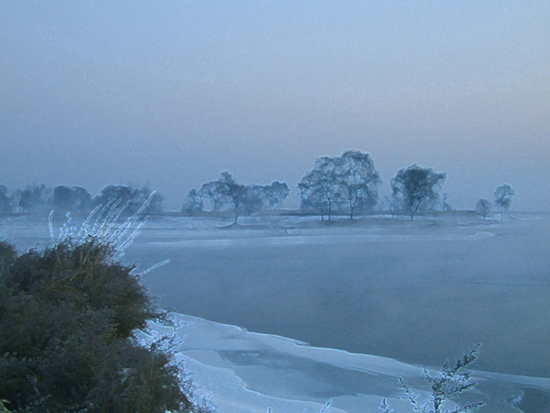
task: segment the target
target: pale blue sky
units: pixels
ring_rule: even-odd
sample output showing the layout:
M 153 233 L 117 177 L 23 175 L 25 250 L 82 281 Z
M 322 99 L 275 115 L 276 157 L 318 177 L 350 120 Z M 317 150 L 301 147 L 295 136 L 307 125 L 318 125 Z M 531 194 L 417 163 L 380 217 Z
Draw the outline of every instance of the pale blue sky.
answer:
M 339 155 L 348 148 L 370 152 L 383 178 L 382 194 L 398 168 L 417 163 L 449 173 L 444 189 L 451 203 L 460 208 L 472 208 L 478 197 L 492 198 L 494 187 L 507 181 L 517 192 L 515 208 L 550 210 L 550 1 L 295 1 L 14 1 L 0 2 L 0 182 L 12 188 L 35 182 L 87 186 L 94 194 L 107 183 L 149 183 L 167 196 L 170 208 L 179 209 L 187 190 L 228 170 L 244 183 L 264 183 L 283 179 L 293 188 L 319 155 Z

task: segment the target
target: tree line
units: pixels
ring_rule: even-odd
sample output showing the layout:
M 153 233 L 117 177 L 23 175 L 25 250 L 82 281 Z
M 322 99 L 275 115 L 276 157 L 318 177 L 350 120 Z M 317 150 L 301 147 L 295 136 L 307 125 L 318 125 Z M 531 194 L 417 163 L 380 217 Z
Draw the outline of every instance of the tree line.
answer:
M 370 154 L 355 150 L 347 150 L 340 156 L 331 157 L 325 156 L 317 158 L 312 169 L 303 176 L 297 186 L 299 193 L 301 211 L 318 214 L 323 221 L 325 217 L 330 221 L 335 211 L 348 213 L 351 220 L 358 213 L 372 212 L 379 201 L 378 187 L 382 182 Z M 276 210 L 291 192 L 287 183 L 276 181 L 269 185 L 246 185 L 237 182 L 231 173 L 225 171 L 217 180 L 203 183 L 199 189 L 193 188 L 188 192 L 181 211 L 189 216 L 206 211 L 232 211 L 236 224 L 239 216 L 265 210 Z M 391 195 L 384 198 L 392 216 L 407 214 L 412 221 L 419 212 L 438 210 L 453 210 L 447 201 L 447 194 L 440 195 L 440 190 L 446 178 L 446 173 L 434 171 L 432 167 L 424 167 L 414 164 L 398 170 L 395 176 L 390 179 Z M 510 206 L 515 192 L 508 183 L 497 187 L 494 193 L 494 202 L 500 209 L 501 219 Z M 476 209 L 485 217 L 491 212 L 491 203 L 485 199 L 479 199 Z
M 58 185 L 52 188 L 42 184 L 34 184 L 10 192 L 5 185 L 0 185 L 0 215 L 19 214 L 46 214 L 53 210 L 57 219 L 69 212 L 76 215 L 87 215 L 98 206 L 111 205 L 116 203 L 120 206 L 127 205 L 123 212 L 128 215 L 132 215 L 151 197 L 144 213 L 151 214 L 156 214 L 164 212 L 164 197 L 160 194 L 154 192 L 146 186 L 139 188 L 128 185 L 108 185 L 101 189 L 100 193 L 94 196 L 83 186 L 74 186 Z
M 197 212 L 206 210 L 217 211 L 232 210 L 234 217 L 234 223 L 237 223 L 238 217 L 243 214 L 249 214 L 263 210 L 271 210 L 278 209 L 282 202 L 287 198 L 290 193 L 290 189 L 286 183 L 275 181 L 268 185 L 246 185 L 237 182 L 231 173 L 227 172 L 222 172 L 220 177 L 216 180 L 203 183 L 198 190 L 193 187 L 188 193 L 182 208 L 182 212 L 192 215 Z
M 355 150 L 347 150 L 340 156 L 324 156 L 316 159 L 311 170 L 305 173 L 298 185 L 301 210 L 305 213 L 318 214 L 321 218 L 331 220 L 335 212 L 348 214 L 351 220 L 358 214 L 372 212 L 380 200 L 378 187 L 382 182 L 370 154 Z M 148 214 L 159 214 L 164 212 L 164 197 L 145 186 L 138 188 L 127 185 L 107 185 L 95 197 L 83 186 L 58 185 L 52 188 L 44 184 L 34 185 L 9 192 L 5 185 L 0 185 L 0 215 L 17 214 L 44 214 L 54 210 L 57 218 L 69 213 L 87 215 L 97 206 L 118 203 L 126 205 L 125 214 L 133 214 L 151 197 L 144 212 Z M 239 183 L 230 172 L 224 171 L 217 180 L 203 183 L 199 188 L 192 188 L 186 195 L 181 211 L 185 214 L 191 216 L 205 212 L 222 212 L 231 213 L 236 224 L 239 217 L 263 211 L 278 210 L 290 193 L 290 186 L 285 182 L 275 181 L 266 185 Z M 440 195 L 441 188 L 446 178 L 446 173 L 434 171 L 432 167 L 425 167 L 414 164 L 399 170 L 390 180 L 391 195 L 385 197 L 384 201 L 393 217 L 405 213 L 412 221 L 418 213 L 436 210 L 451 210 L 446 194 Z M 502 219 L 512 202 L 515 191 L 508 183 L 496 187 L 493 203 L 483 197 L 477 201 L 476 209 L 485 219 L 491 212 L 494 203 Z

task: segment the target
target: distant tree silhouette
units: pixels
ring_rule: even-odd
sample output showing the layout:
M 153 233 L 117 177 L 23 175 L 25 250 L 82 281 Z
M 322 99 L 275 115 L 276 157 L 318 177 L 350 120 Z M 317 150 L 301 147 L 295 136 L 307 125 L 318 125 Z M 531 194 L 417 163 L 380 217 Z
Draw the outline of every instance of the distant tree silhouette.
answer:
M 52 207 L 52 189 L 44 184 L 27 185 L 25 189 L 16 191 L 15 197 L 17 206 L 20 211 L 27 214 L 48 213 Z
M 354 150 L 348 150 L 338 157 L 330 157 L 326 156 L 316 159 L 313 169 L 304 175 L 298 185 L 301 201 L 301 208 L 305 210 L 312 209 L 318 211 L 323 219 L 326 214 L 330 222 L 334 209 L 348 208 L 351 220 L 357 210 L 369 210 L 375 205 L 378 199 L 377 185 L 380 181 L 378 172 L 375 168 L 370 154 Z
M 182 208 L 182 212 L 183 212 L 190 216 L 194 215 L 197 212 L 204 210 L 204 201 L 205 195 L 199 191 L 195 188 L 192 188 L 187 194 L 184 202 Z
M 491 210 L 491 205 L 489 201 L 486 199 L 482 198 L 477 201 L 476 206 L 476 211 L 477 211 L 484 216 L 483 217 L 485 220 L 487 216 L 490 212 Z
M 262 195 L 263 201 L 268 203 L 263 206 L 267 209 L 278 209 L 283 201 L 286 200 L 290 193 L 290 189 L 287 183 L 278 181 L 274 181 L 269 185 L 261 186 Z
M 497 187 L 494 192 L 494 200 L 495 204 L 499 206 L 500 212 L 500 219 L 503 220 L 503 213 L 508 210 L 512 202 L 512 197 L 515 196 L 515 192 L 511 185 L 507 184 L 504 184 Z
M 189 191 L 181 211 L 191 214 L 209 207 L 215 211 L 227 210 L 228 209 L 232 210 L 234 215 L 234 223 L 237 223 L 239 217 L 243 214 L 249 214 L 260 211 L 279 208 L 281 203 L 288 197 L 290 190 L 287 184 L 283 182 L 275 181 L 268 185 L 246 185 L 237 182 L 231 173 L 224 171 L 217 180 L 203 183 L 198 191 L 194 187 Z
M 342 162 L 341 158 L 324 156 L 317 159 L 312 170 L 302 177 L 301 181 L 297 186 L 300 192 L 301 204 L 301 208 L 305 210 L 310 209 L 316 210 L 320 213 L 322 221 L 326 214 L 330 222 L 333 210 L 339 207 L 345 200 L 345 194 L 339 180 L 339 176 L 341 172 L 340 166 Z
M 7 186 L 0 184 L 0 215 L 6 215 L 11 213 L 12 211 L 12 204 L 13 200 L 12 199 L 9 195 Z
M 199 193 L 203 200 L 203 208 L 205 201 L 209 202 L 212 210 L 215 211 L 219 211 L 227 204 L 227 200 L 221 188 L 222 183 L 218 180 L 207 182 L 202 184 L 199 190 Z
M 453 207 L 448 202 L 448 194 L 446 193 L 443 194 L 442 207 L 442 211 L 452 211 L 453 209 Z
M 246 185 L 238 183 L 230 172 L 225 171 L 221 173 L 221 177 L 218 179 L 216 189 L 228 205 L 232 206 L 234 213 L 234 223 L 236 224 L 239 216 L 243 212 L 243 208 L 249 200 L 247 199 L 249 196 L 248 189 Z
M 394 197 L 398 198 L 403 207 L 412 220 L 422 206 L 428 206 L 439 198 L 436 190 L 444 181 L 446 177 L 446 173 L 437 173 L 432 168 L 426 167 L 422 167 L 414 164 L 408 167 L 400 169 L 394 177 L 390 180 L 390 184 Z
M 134 188 L 130 185 L 116 185 L 112 184 L 103 188 L 98 195 L 94 198 L 95 205 L 105 205 L 117 203 L 121 205 L 127 205 L 123 212 L 124 215 L 130 215 L 135 214 L 153 193 L 151 189 L 145 186 L 141 188 Z M 162 213 L 164 208 L 163 206 L 164 198 L 160 193 L 154 193 L 144 212 L 146 214 L 155 214 Z
M 363 153 L 359 151 L 351 150 L 342 153 L 339 176 L 339 183 L 343 190 L 344 195 L 347 200 L 350 213 L 350 219 L 353 219 L 355 209 L 364 210 L 372 209 L 378 200 L 378 195 L 377 186 L 380 181 L 379 173 L 375 168 L 373 160 L 369 153 Z
M 79 186 L 70 187 L 63 185 L 58 185 L 53 188 L 53 195 L 52 200 L 54 211 L 58 216 L 63 215 L 69 212 L 80 215 L 87 215 L 93 208 L 92 196 L 86 188 Z

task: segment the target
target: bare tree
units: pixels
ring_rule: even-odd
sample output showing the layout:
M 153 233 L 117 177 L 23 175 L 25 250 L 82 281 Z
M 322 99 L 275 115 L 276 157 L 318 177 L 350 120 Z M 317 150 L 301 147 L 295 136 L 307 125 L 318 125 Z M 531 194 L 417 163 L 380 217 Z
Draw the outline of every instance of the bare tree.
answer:
M 243 208 L 247 202 L 248 190 L 247 186 L 236 181 L 231 173 L 224 171 L 218 180 L 217 191 L 225 197 L 226 203 L 232 205 L 234 212 L 234 223 L 237 224 L 238 217 L 241 213 Z
M 370 154 L 354 150 L 350 150 L 343 153 L 340 160 L 339 183 L 342 188 L 342 192 L 347 200 L 350 213 L 350 219 L 353 219 L 355 209 L 364 210 L 370 209 L 378 202 L 378 195 L 377 186 L 380 181 L 379 172 L 375 169 L 374 162 Z
M 515 196 L 515 192 L 511 185 L 507 184 L 504 184 L 499 186 L 495 189 L 494 194 L 495 199 L 494 200 L 495 204 L 499 206 L 500 210 L 500 219 L 503 220 L 503 212 L 508 210 L 512 202 L 512 197 Z
M 415 164 L 408 167 L 400 169 L 394 177 L 390 181 L 390 185 L 393 193 L 401 202 L 404 208 L 413 220 L 415 215 L 421 207 L 430 203 L 434 203 L 438 198 L 437 188 L 443 183 L 446 177 L 446 173 L 437 173 L 432 168 L 426 167 L 422 167 Z
M 25 189 L 16 191 L 15 196 L 16 204 L 22 212 L 31 214 L 38 213 L 45 213 L 51 211 L 52 201 L 52 189 L 44 184 L 27 185 Z
M 189 212 L 189 209 L 196 210 L 203 210 L 206 204 L 210 203 L 213 210 L 218 211 L 229 208 L 233 210 L 234 216 L 234 223 L 236 224 L 240 215 L 244 213 L 249 214 L 266 209 L 276 209 L 288 197 L 290 190 L 285 182 L 274 181 L 271 185 L 247 185 L 238 183 L 230 172 L 225 171 L 221 173 L 220 178 L 214 181 L 203 183 L 198 191 L 194 188 L 189 191 L 183 210 Z
M 290 193 L 290 189 L 287 183 L 278 181 L 273 181 L 270 185 L 266 185 L 262 187 L 264 200 L 267 202 L 266 208 L 273 209 L 278 209 L 283 201 L 288 197 Z
M 424 368 L 424 380 L 430 385 L 431 390 L 427 398 L 421 402 L 418 399 L 419 394 L 414 392 L 401 376 L 398 378 L 401 386 L 406 395 L 403 398 L 408 400 L 412 404 L 414 412 L 429 413 L 466 413 L 484 406 L 484 402 L 479 402 L 467 403 L 463 405 L 458 404 L 453 410 L 447 409 L 443 410 L 445 404 L 448 399 L 464 392 L 477 384 L 471 380 L 472 374 L 465 369 L 478 358 L 476 354 L 481 344 L 479 343 L 470 348 L 461 358 L 456 358 L 452 365 L 447 359 L 442 367 L 441 371 L 435 376 L 431 376 L 428 371 Z M 393 411 L 389 406 L 384 398 L 379 408 L 385 413 L 389 413 Z
M 477 211 L 482 214 L 484 219 L 486 219 L 487 215 L 490 213 L 491 209 L 491 205 L 489 201 L 486 199 L 482 198 L 477 201 L 476 206 L 476 211 Z
M 340 205 L 344 199 L 342 187 L 340 183 L 340 179 L 342 159 L 338 157 L 328 157 L 324 156 L 317 159 L 312 170 L 305 174 L 298 186 L 300 191 L 301 205 L 301 209 L 313 209 L 318 210 L 322 218 L 327 215 L 330 222 L 333 210 Z
M 182 208 L 182 212 L 186 213 L 191 216 L 195 213 L 204 210 L 204 202 L 205 194 L 195 188 L 191 188 L 186 196 L 186 199 L 183 204 Z
M 210 202 L 212 210 L 216 211 L 220 211 L 221 209 L 227 202 L 225 194 L 220 190 L 222 184 L 219 180 L 207 182 L 202 184 L 199 190 L 200 195 L 203 199 L 203 203 L 206 199 Z
M 330 221 L 334 209 L 342 207 L 346 205 L 350 213 L 350 219 L 354 218 L 354 213 L 358 210 L 367 210 L 372 208 L 378 200 L 377 186 L 380 181 L 378 172 L 375 168 L 370 154 L 354 150 L 348 150 L 339 157 L 321 157 L 317 159 L 312 170 L 306 174 L 298 185 L 300 192 L 302 209 L 313 209 L 318 211 L 323 219 L 325 213 Z

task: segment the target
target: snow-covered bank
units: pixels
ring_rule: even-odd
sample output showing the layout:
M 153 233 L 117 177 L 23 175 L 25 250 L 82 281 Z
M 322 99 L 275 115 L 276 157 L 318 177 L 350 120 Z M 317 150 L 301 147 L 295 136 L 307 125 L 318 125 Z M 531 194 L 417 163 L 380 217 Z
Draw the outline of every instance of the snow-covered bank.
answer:
M 396 413 L 412 412 L 412 406 L 406 401 L 400 399 L 403 393 L 398 387 L 397 376 L 402 376 L 417 391 L 425 395 L 427 388 L 422 379 L 422 367 L 402 363 L 392 359 L 371 355 L 349 353 L 345 351 L 311 347 L 304 343 L 278 336 L 254 333 L 238 327 L 213 322 L 190 316 L 173 314 L 179 326 L 176 332 L 165 326 L 154 326 L 157 332 L 169 335 L 176 334 L 184 340 L 176 350 L 185 360 L 186 369 L 193 377 L 199 394 L 207 397 L 224 412 L 233 413 L 265 412 L 269 406 L 276 412 L 317 412 L 329 398 L 333 400 L 330 412 L 352 412 L 377 413 L 382 398 L 386 398 Z M 474 371 L 474 378 L 478 383 L 474 390 L 464 395 L 461 400 L 482 401 L 487 404 L 481 410 L 485 413 L 519 413 L 522 402 L 526 406 L 526 388 L 529 396 L 550 394 L 550 379 L 508 375 L 479 371 Z M 432 371 L 438 370 L 438 366 L 427 368 Z M 528 413 L 535 413 L 534 409 L 524 411 Z M 541 413 L 547 410 L 536 410 Z

